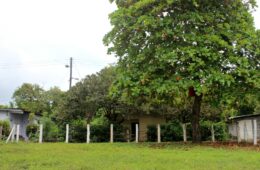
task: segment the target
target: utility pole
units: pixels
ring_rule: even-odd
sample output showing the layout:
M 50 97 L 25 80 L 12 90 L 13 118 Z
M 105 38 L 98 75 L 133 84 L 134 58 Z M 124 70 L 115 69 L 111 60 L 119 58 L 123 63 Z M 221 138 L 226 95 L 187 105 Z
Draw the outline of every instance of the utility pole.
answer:
M 72 83 L 72 74 L 73 60 L 71 56 L 70 61 L 70 67 L 69 65 L 70 69 L 70 79 L 69 82 L 70 80 L 69 85 L 69 89 L 71 89 Z
M 66 68 L 70 68 L 70 72 L 69 85 L 69 89 L 71 89 L 72 83 L 72 78 L 73 80 L 72 73 L 73 63 L 73 59 L 74 58 L 70 57 L 70 64 L 69 65 L 65 65 Z

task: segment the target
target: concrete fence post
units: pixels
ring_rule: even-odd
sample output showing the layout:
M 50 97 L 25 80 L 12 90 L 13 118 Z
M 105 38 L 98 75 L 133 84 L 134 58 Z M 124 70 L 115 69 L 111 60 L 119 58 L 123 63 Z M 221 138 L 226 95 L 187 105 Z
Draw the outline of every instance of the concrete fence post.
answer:
M 18 144 L 19 140 L 20 130 L 20 126 L 21 125 L 17 124 L 16 129 L 16 141 Z
M 160 143 L 161 143 L 161 131 L 160 124 L 158 124 L 157 127 L 157 142 Z
M 2 140 L 3 132 L 3 128 L 4 127 L 0 126 L 0 142 Z
M 113 124 L 111 124 L 110 127 L 110 143 L 113 143 L 114 139 L 112 138 L 114 137 L 113 130 Z
M 136 125 L 136 136 L 135 134 L 136 138 L 135 140 L 137 144 L 139 141 L 138 142 L 139 138 L 139 127 L 137 123 Z
M 39 135 L 39 143 L 42 143 L 43 139 L 43 126 L 44 125 L 40 124 Z
M 257 121 L 255 118 L 253 121 L 253 144 L 256 145 L 257 145 Z
M 14 130 L 11 136 L 11 142 L 14 142 L 15 136 L 16 124 L 13 125 Z
M 241 142 L 240 129 L 239 122 L 237 122 L 237 140 L 239 144 Z
M 89 145 L 90 141 L 90 124 L 87 124 L 87 142 Z
M 14 132 L 15 134 L 15 127 L 13 127 L 6 141 L 7 144 L 11 138 L 13 134 Z
M 129 144 L 130 140 L 130 133 L 128 128 L 126 132 L 127 137 L 127 141 Z
M 186 124 L 184 123 L 182 124 L 183 132 L 183 141 L 186 142 L 187 142 L 187 137 L 186 128 Z
M 66 134 L 65 143 L 69 143 L 69 124 L 66 124 Z
M 215 142 L 215 136 L 214 125 L 212 123 L 211 128 L 211 132 L 212 142 Z

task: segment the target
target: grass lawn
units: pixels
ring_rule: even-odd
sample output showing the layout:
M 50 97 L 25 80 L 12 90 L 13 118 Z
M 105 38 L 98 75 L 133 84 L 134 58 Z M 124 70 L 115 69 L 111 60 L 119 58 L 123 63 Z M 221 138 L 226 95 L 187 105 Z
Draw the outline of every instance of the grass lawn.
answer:
M 202 146 L 187 144 L 188 145 L 176 144 L 172 144 L 164 146 L 160 146 L 155 144 L 133 144 L 119 143 L 111 144 L 107 143 L 99 144 L 75 144 L 53 143 L 36 144 L 30 143 L 8 144 L 0 143 L 0 170 L 20 170 L 24 169 L 39 170 L 53 169 L 72 170 L 82 169 L 83 170 L 162 170 L 167 169 L 171 170 L 188 169 L 210 170 L 219 169 L 223 170 L 225 169 L 236 170 L 241 169 L 245 170 L 252 169 L 260 169 L 260 152 L 251 150 L 241 149 L 214 148 L 207 146 Z

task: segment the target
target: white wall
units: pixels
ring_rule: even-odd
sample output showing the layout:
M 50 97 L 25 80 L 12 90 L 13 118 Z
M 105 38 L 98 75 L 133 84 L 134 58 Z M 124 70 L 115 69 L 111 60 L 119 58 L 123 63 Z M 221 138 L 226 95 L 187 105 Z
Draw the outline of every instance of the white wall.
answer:
M 247 120 L 240 120 L 238 123 L 239 127 L 239 131 L 240 139 L 243 141 L 250 142 L 248 141 L 253 141 L 253 124 L 251 119 Z
M 0 120 L 9 120 L 9 113 L 7 112 L 0 111 Z

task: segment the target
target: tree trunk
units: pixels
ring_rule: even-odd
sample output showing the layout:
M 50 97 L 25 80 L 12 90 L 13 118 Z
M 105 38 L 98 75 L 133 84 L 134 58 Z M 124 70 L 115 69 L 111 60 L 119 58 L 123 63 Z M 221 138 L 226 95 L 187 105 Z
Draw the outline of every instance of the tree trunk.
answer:
M 199 95 L 195 95 L 192 111 L 192 141 L 193 143 L 197 143 L 201 142 L 201 137 L 199 121 L 200 121 L 200 112 L 202 97 L 202 95 L 198 96 Z

